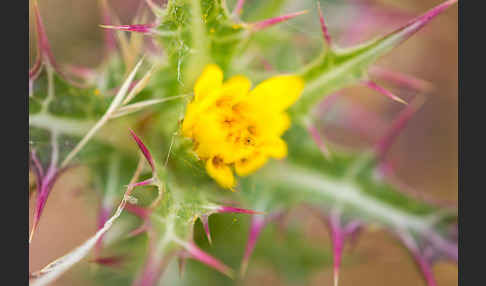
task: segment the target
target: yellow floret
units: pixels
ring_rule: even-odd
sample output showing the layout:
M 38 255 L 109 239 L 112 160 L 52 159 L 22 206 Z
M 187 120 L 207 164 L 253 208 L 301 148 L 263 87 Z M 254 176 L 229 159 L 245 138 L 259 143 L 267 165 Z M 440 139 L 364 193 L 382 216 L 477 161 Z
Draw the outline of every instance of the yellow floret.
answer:
M 218 66 L 211 64 L 206 67 L 194 86 L 194 100 L 188 104 L 182 127 L 182 134 L 194 140 L 194 149 L 199 158 L 206 161 L 206 171 L 221 187 L 233 189 L 235 182 L 232 169 L 240 176 L 247 176 L 260 168 L 267 162 L 269 157 L 281 159 L 287 156 L 287 145 L 280 137 L 290 126 L 290 119 L 285 111 L 289 107 L 299 98 L 304 86 L 304 82 L 300 77 L 293 75 L 281 75 L 266 80 L 250 91 L 251 83 L 249 79 L 240 75 L 233 76 L 223 83 L 223 73 Z

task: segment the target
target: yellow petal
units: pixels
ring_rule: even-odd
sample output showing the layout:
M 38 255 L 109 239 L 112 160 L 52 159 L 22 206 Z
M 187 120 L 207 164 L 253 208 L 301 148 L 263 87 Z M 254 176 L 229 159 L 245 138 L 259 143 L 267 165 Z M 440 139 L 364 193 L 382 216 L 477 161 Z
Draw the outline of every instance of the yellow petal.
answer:
M 224 83 L 219 90 L 219 97 L 212 99 L 214 101 L 210 103 L 213 104 L 220 108 L 228 107 L 231 108 L 235 104 L 241 101 L 245 97 L 246 97 L 251 87 L 251 82 L 246 77 L 237 75 L 239 76 L 234 76 L 228 80 L 224 82 Z M 206 96 L 208 97 L 204 97 L 204 101 L 209 97 L 211 96 Z
M 209 90 L 205 96 L 201 99 L 197 101 L 195 100 L 187 105 L 186 110 L 186 114 L 185 114 L 182 126 L 182 132 L 184 136 L 188 137 L 192 137 L 192 130 L 194 126 L 201 118 L 201 114 L 207 114 L 208 110 L 222 95 L 221 89 L 216 89 L 214 90 Z
M 209 176 L 213 178 L 221 187 L 230 189 L 234 187 L 235 183 L 235 179 L 234 178 L 233 173 L 230 167 L 222 162 L 222 160 L 217 157 L 213 157 L 206 161 L 206 169 Z
M 204 112 L 204 116 L 201 116 L 195 120 L 193 129 L 192 136 L 198 144 L 196 151 L 198 155 L 203 158 L 206 158 L 215 156 L 225 144 L 226 132 L 218 126 L 218 121 L 220 121 L 220 116 L 217 112 L 211 111 Z M 215 148 L 216 145 L 219 148 Z
M 274 132 L 279 136 L 283 134 L 289 128 L 291 124 L 291 120 L 289 116 L 285 113 L 278 114 L 280 115 L 275 116 L 276 121 L 274 129 Z
M 260 116 L 261 119 L 257 121 L 258 123 L 258 129 L 260 129 L 263 136 L 271 137 L 280 136 L 290 127 L 291 121 L 289 117 L 286 113 L 270 114 L 267 113 L 265 116 Z
M 222 86 L 223 78 L 223 72 L 218 66 L 213 64 L 208 64 L 204 69 L 201 75 L 197 80 L 194 87 L 195 100 L 197 101 L 203 98 L 212 90 L 220 88 Z
M 281 159 L 287 156 L 288 151 L 286 142 L 280 138 L 274 138 L 274 139 L 267 141 L 262 148 L 264 153 L 271 157 L 278 159 Z
M 284 75 L 273 77 L 264 81 L 255 87 L 250 93 L 247 100 L 253 105 L 266 108 L 268 110 L 283 111 L 293 104 L 300 96 L 304 86 L 304 82 L 299 76 L 291 75 Z
M 225 81 L 222 88 L 224 89 L 224 93 L 228 95 L 230 95 L 235 98 L 239 98 L 243 97 L 247 95 L 251 87 L 251 82 L 247 77 L 240 75 L 236 75 Z
M 246 176 L 260 168 L 267 162 L 268 158 L 264 155 L 260 153 L 257 153 L 247 158 L 240 160 L 235 163 L 235 169 L 236 173 L 240 176 Z

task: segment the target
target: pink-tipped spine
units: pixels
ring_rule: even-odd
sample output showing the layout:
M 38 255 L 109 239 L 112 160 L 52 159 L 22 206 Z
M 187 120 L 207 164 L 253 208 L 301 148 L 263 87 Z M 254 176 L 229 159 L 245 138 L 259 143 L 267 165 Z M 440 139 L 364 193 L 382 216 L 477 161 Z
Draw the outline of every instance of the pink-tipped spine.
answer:
M 209 221 L 209 216 L 205 215 L 201 215 L 200 218 L 203 225 L 204 230 L 209 243 L 212 244 L 211 233 L 210 234 Z
M 124 256 L 110 256 L 106 257 L 98 257 L 89 261 L 89 262 L 94 263 L 105 266 L 110 267 L 120 267 L 123 262 L 124 262 L 125 258 Z
M 35 16 L 37 36 L 37 40 L 38 50 L 40 52 L 40 56 L 48 63 L 53 67 L 57 68 L 56 62 L 55 62 L 47 36 L 39 10 L 38 5 L 36 0 L 33 4 L 33 9 Z
M 322 34 L 323 32 L 323 37 L 328 47 L 331 47 L 332 43 L 331 37 L 330 35 L 327 27 L 325 21 L 321 8 L 320 3 L 320 1 L 317 1 L 317 6 L 319 14 L 319 18 L 321 26 Z
M 282 22 L 287 21 L 300 15 L 306 14 L 309 11 L 305 10 L 288 14 L 264 20 L 254 23 L 252 23 L 248 24 L 252 30 L 257 31 L 267 28 Z
M 152 33 L 152 29 L 157 25 L 153 23 L 149 23 L 151 24 L 142 24 L 122 25 L 101 25 L 101 27 L 106 29 L 109 30 L 115 30 L 133 32 L 141 33 L 146 34 Z
M 367 81 L 366 80 L 365 85 L 374 90 L 391 99 L 400 103 L 407 105 L 407 102 L 395 95 L 390 91 L 384 88 L 376 83 L 372 81 Z
M 240 272 L 240 276 L 243 277 L 246 273 L 250 257 L 254 249 L 259 236 L 266 223 L 265 217 L 256 215 L 252 217 L 250 229 L 246 246 L 244 255 L 241 263 Z
M 205 252 L 195 245 L 194 243 L 190 242 L 190 243 L 186 245 L 186 249 L 189 254 L 191 258 L 195 259 L 205 264 L 214 269 L 231 278 L 235 277 L 234 276 L 234 271 L 229 267 L 224 264 L 220 261 Z
M 150 152 L 148 149 L 139 137 L 135 134 L 133 130 L 129 129 L 131 130 L 129 130 L 132 137 L 135 141 L 149 164 L 152 170 L 152 172 L 155 172 L 155 164 Z
M 448 0 L 436 6 L 425 13 L 413 19 L 406 24 L 392 32 L 387 35 L 383 38 L 392 37 L 398 34 L 400 35 L 399 42 L 400 43 L 404 41 L 409 38 L 423 27 L 434 18 L 456 3 L 457 3 L 457 0 Z

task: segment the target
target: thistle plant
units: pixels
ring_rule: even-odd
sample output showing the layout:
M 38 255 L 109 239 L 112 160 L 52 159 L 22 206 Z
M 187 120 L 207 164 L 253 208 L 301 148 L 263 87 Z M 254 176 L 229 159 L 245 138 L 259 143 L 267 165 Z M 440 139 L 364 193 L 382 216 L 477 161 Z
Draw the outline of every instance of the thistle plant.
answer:
M 338 285 L 344 245 L 356 241 L 362 230 L 372 225 L 388 230 L 409 250 L 428 285 L 436 285 L 431 268 L 440 258 L 457 262 L 457 210 L 434 201 L 418 198 L 396 179 L 386 156 L 397 137 L 423 103 L 430 84 L 403 74 L 376 66 L 376 62 L 458 1 L 448 0 L 411 19 L 403 21 L 401 27 L 385 35 L 357 43 L 350 34 L 348 47 L 339 47 L 327 28 L 326 11 L 317 0 L 310 10 L 278 15 L 285 1 L 259 1 L 245 14 L 245 1 L 191 0 L 145 1 L 132 23 L 121 23 L 106 0 L 100 0 L 100 28 L 104 33 L 105 51 L 103 61 L 95 69 L 58 64 L 51 50 L 37 2 L 32 2 L 38 51 L 29 75 L 30 170 L 35 177 L 33 225 L 29 241 L 35 240 L 35 232 L 42 224 L 42 214 L 52 190 L 60 177 L 80 166 L 88 167 L 93 185 L 101 193 L 93 207 L 98 213 L 98 231 L 81 245 L 30 276 L 31 285 L 48 285 L 73 266 L 80 267 L 95 263 L 101 265 L 88 278 L 101 285 L 228 285 L 241 280 L 252 265 L 252 254 L 262 245 L 257 257 L 286 272 L 285 260 L 301 280 L 288 280 L 300 285 L 312 272 L 333 266 L 334 285 Z M 354 85 L 364 85 L 402 107 L 400 114 L 387 126 L 388 130 L 375 145 L 365 150 L 353 151 L 330 146 L 318 126 L 321 117 L 331 112 L 339 90 Z M 273 67 L 281 60 L 274 54 L 291 44 L 293 37 L 276 28 L 287 21 L 301 17 L 316 18 L 322 31 L 320 52 L 307 54 L 296 49 L 286 53 L 287 57 L 306 58 L 283 68 Z M 304 207 L 328 226 L 332 245 L 310 246 L 301 228 L 284 226 L 286 214 L 298 207 Z M 232 233 L 211 232 L 209 217 L 218 227 L 230 224 L 228 213 L 239 213 L 247 223 L 236 226 Z M 376 77 L 405 87 L 416 95 L 410 100 L 405 100 L 376 83 Z M 185 271 L 186 259 L 196 260 L 199 264 Z M 287 244 L 283 247 L 277 243 L 282 233 Z M 261 19 L 246 21 L 244 14 Z M 280 232 L 273 226 L 283 226 Z M 111 240 L 104 236 L 111 232 Z

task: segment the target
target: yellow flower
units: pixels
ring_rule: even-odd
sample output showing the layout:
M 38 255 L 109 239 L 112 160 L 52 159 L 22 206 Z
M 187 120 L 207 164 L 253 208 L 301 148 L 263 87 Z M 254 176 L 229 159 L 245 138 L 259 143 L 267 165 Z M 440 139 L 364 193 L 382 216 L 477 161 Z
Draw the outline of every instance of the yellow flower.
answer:
M 211 64 L 206 67 L 194 86 L 194 100 L 188 104 L 182 127 L 182 135 L 193 139 L 195 151 L 199 158 L 206 161 L 206 169 L 209 175 L 224 188 L 233 188 L 236 183 L 233 174 L 233 168 L 239 176 L 246 176 L 263 166 L 270 157 L 278 159 L 284 158 L 287 154 L 287 145 L 280 137 L 290 126 L 290 120 L 285 111 L 290 106 L 298 99 L 304 86 L 304 82 L 300 77 L 293 75 L 281 75 L 266 80 L 251 90 L 251 83 L 248 78 L 238 75 L 232 77 L 223 83 L 223 73 L 218 66 Z

